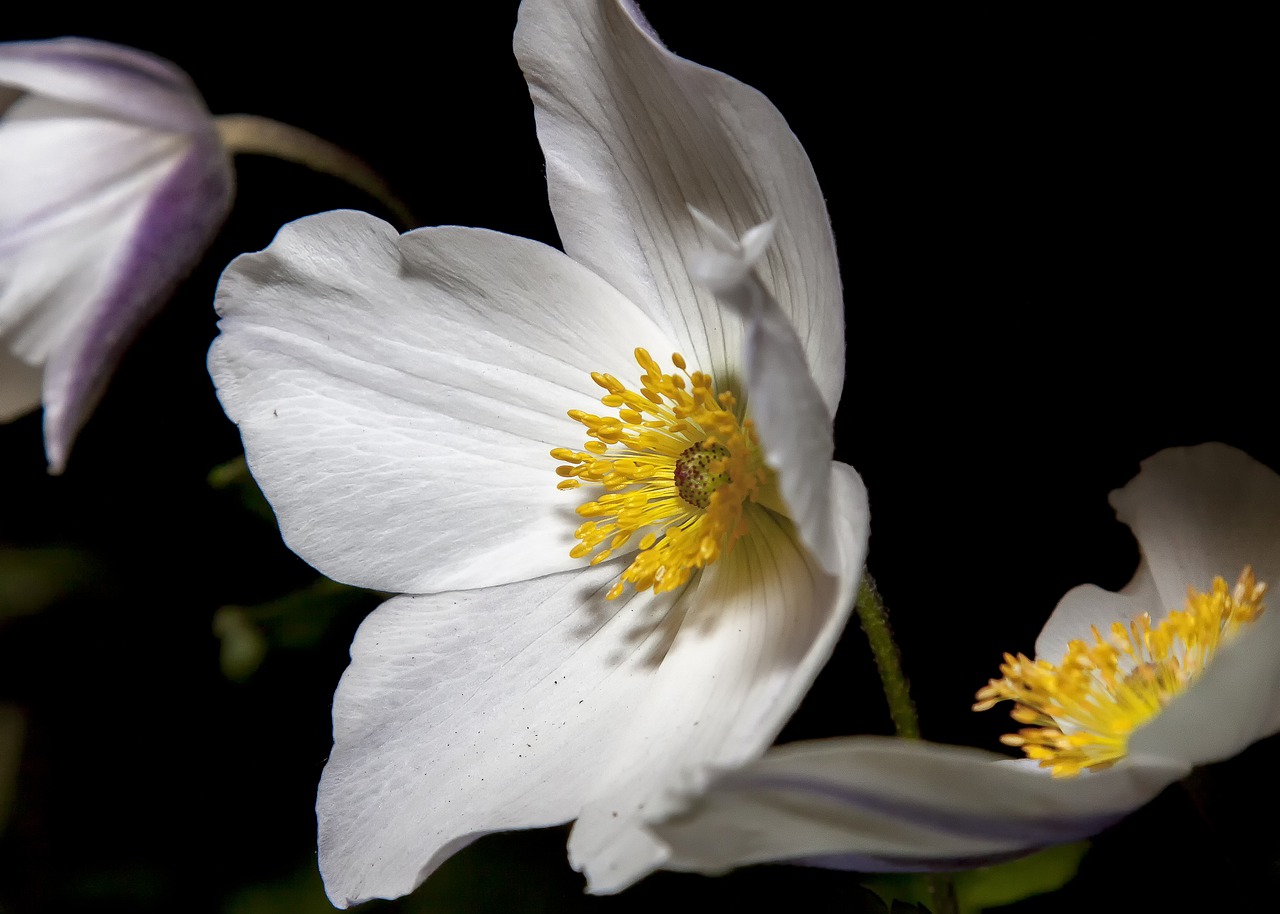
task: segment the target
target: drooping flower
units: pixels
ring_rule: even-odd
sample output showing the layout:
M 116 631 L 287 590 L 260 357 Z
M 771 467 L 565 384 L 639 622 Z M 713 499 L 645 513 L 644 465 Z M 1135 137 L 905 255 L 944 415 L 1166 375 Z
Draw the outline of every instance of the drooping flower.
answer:
M 73 440 L 99 399 L 126 347 L 195 264 L 227 214 L 233 196 L 233 172 L 211 116 L 189 78 L 171 63 L 137 50 L 85 39 L 63 39 L 0 44 L 0 422 L 18 418 L 43 403 L 45 447 L 51 473 L 63 471 Z
M 1239 451 L 1217 443 L 1164 451 L 1145 461 L 1138 476 L 1110 498 L 1120 520 L 1132 527 L 1143 556 L 1133 581 L 1117 594 L 1087 584 L 1072 590 L 1060 602 L 1036 642 L 1037 660 L 1007 655 L 1002 677 L 979 692 L 979 710 L 1005 698 L 1019 703 L 1015 718 L 1031 727 L 1005 741 L 1024 748 L 1030 757 L 1016 761 L 975 749 L 877 737 L 832 739 L 779 747 L 751 766 L 727 774 L 683 812 L 653 826 L 655 837 L 667 846 L 670 868 L 715 872 L 753 862 L 797 860 L 865 871 L 947 870 L 983 864 L 1096 834 L 1142 805 L 1195 767 L 1225 759 L 1280 730 L 1280 613 L 1265 607 L 1266 587 L 1280 575 L 1280 476 Z
M 237 258 L 219 284 L 220 332 L 208 360 L 223 405 L 242 433 L 249 465 L 275 510 L 287 544 L 325 574 L 348 583 L 399 593 L 363 623 L 334 701 L 334 744 L 318 796 L 320 869 L 337 905 L 408 893 L 444 860 L 483 833 L 575 821 L 568 852 L 595 892 L 615 891 L 663 863 L 664 851 L 638 825 L 717 770 L 758 758 L 801 698 L 843 628 L 861 571 L 867 531 L 866 494 L 854 470 L 833 460 L 831 423 L 843 381 L 843 306 L 831 232 L 822 196 L 803 150 L 776 110 L 756 90 L 668 53 L 629 2 L 527 0 L 514 41 L 533 98 L 554 213 L 565 250 L 489 231 L 444 226 L 402 234 L 364 213 L 334 212 L 285 225 L 267 251 Z

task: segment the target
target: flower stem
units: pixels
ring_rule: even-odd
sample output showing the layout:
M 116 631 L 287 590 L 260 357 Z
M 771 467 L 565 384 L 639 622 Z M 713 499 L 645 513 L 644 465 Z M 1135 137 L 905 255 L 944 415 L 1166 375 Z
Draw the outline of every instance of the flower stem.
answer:
M 903 670 L 900 651 L 893 637 L 887 610 L 871 575 L 864 572 L 855 606 L 862 628 L 868 639 L 888 704 L 891 718 L 898 736 L 907 739 L 921 739 L 918 715 L 910 695 L 909 683 Z M 957 914 L 959 909 L 952 877 L 946 874 L 933 874 L 925 876 L 930 898 L 930 906 L 934 914 Z
M 233 154 L 253 154 L 269 156 L 303 165 L 315 171 L 336 177 L 363 191 L 384 205 L 393 215 L 402 229 L 408 230 L 420 224 L 412 212 L 390 189 L 389 185 L 363 160 L 338 146 L 297 127 L 255 115 L 223 115 L 215 119 L 220 139 L 227 151 Z
M 892 634 L 885 605 L 870 574 L 864 572 L 855 606 L 862 628 L 868 639 L 889 707 L 889 712 L 898 736 L 910 739 L 921 739 L 917 713 L 909 692 L 909 683 L 903 671 L 900 652 Z

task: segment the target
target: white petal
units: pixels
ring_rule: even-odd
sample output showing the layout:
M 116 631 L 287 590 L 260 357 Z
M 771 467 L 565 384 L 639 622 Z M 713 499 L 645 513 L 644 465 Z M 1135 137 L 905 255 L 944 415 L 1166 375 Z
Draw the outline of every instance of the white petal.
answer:
M 861 574 L 867 535 L 865 489 L 852 469 L 839 463 L 835 474 L 840 517 L 840 575 L 834 579 L 823 573 L 799 542 L 792 525 L 768 511 L 754 511 L 749 534 L 705 573 L 683 607 L 684 617 L 671 616 L 663 623 L 670 647 L 652 660 L 658 667 L 621 740 L 600 763 L 600 777 L 570 837 L 571 862 L 586 874 L 590 891 L 604 893 L 619 891 L 663 863 L 663 847 L 636 829 L 637 821 L 664 816 L 707 783 L 713 771 L 739 765 L 761 754 L 798 703 L 827 657 L 847 618 Z
M 1103 629 L 1116 621 L 1126 622 L 1147 611 L 1156 620 L 1185 606 L 1188 588 L 1207 591 L 1216 575 L 1233 584 L 1245 565 L 1252 565 L 1259 580 L 1273 583 L 1280 579 L 1280 476 L 1242 452 L 1222 444 L 1212 443 L 1195 447 L 1167 449 L 1144 461 L 1138 475 L 1126 486 L 1111 493 L 1110 499 L 1119 519 L 1132 528 L 1143 557 L 1133 580 L 1117 595 L 1087 584 L 1072 590 L 1060 601 L 1037 641 L 1037 656 L 1055 663 L 1061 658 L 1070 639 L 1088 637 L 1091 624 Z
M 740 242 L 695 208 L 693 216 L 716 249 L 700 251 L 690 257 L 689 269 L 695 280 L 713 290 L 719 299 L 745 322 L 746 331 L 743 362 L 747 412 L 754 420 L 766 461 L 775 471 L 786 512 L 799 527 L 804 541 L 826 569 L 834 569 L 839 561 L 836 538 L 832 533 L 831 470 L 834 448 L 831 417 L 807 368 L 804 354 L 793 327 L 767 290 L 759 283 L 755 269 L 772 236 L 772 222 L 753 227 Z
M 1168 610 L 1161 602 L 1147 564 L 1143 558 L 1133 579 L 1118 593 L 1105 590 L 1092 584 L 1079 585 L 1066 593 L 1055 608 L 1036 641 L 1036 657 L 1057 664 L 1065 657 L 1070 641 L 1080 639 L 1091 641 L 1091 627 L 1095 626 L 1103 633 L 1115 622 L 1127 623 L 1148 612 L 1153 620 L 1162 618 Z
M 183 73 L 154 57 L 95 42 L 66 40 L 0 45 L 0 83 L 24 91 L 0 116 L 0 345 L 30 366 L 47 365 L 43 382 L 46 447 L 52 472 L 60 472 L 74 436 L 99 398 L 126 346 L 199 258 L 230 206 L 232 181 L 229 159 L 218 144 L 207 110 Z
M 552 248 L 524 239 L 474 229 L 428 228 L 399 237 L 389 225 L 363 213 L 337 212 L 303 219 L 283 228 L 266 252 L 238 257 L 224 273 L 217 295 L 221 334 L 210 350 L 209 365 L 224 408 L 241 429 L 249 465 L 277 514 L 285 540 L 302 557 L 332 578 L 391 591 L 424 592 L 507 583 L 580 565 L 569 557 L 581 495 L 557 490 L 553 447 L 581 447 L 585 430 L 566 416 L 568 408 L 597 409 L 602 391 L 588 375 L 593 370 L 638 377 L 633 347 L 668 353 L 672 345 L 640 311 L 597 277 Z
M 652 827 L 657 838 L 669 846 L 668 868 L 716 872 L 754 862 L 794 860 L 868 871 L 951 869 L 978 865 L 1095 834 L 1156 795 L 1164 786 L 1188 772 L 1189 766 L 1135 758 L 1121 766 L 1073 779 L 1054 779 L 1041 769 L 974 749 L 879 737 L 855 737 L 789 745 L 770 751 L 761 761 L 727 776 L 683 814 Z
M 212 131 L 211 118 L 190 78 L 172 63 L 140 50 L 83 38 L 61 38 L 52 40 L 0 43 L 0 86 L 13 87 L 32 94 L 96 112 L 100 116 L 173 133 L 191 134 Z
M 772 217 L 778 221 L 777 239 L 760 268 L 761 279 L 796 329 L 829 414 L 834 415 L 843 381 L 844 335 L 842 297 L 832 234 L 823 197 L 805 152 L 776 109 L 759 92 L 723 74 L 683 60 L 664 49 L 629 2 L 535 0 L 523 4 L 514 44 L 534 101 L 540 140 L 546 157 L 551 204 L 566 253 L 599 273 L 654 317 L 686 350 L 690 363 L 724 383 L 739 366 L 740 330 L 724 319 L 712 295 L 693 286 L 684 267 L 685 253 L 701 243 L 686 206 L 695 206 L 738 235 Z
M 113 371 L 140 330 L 168 301 L 176 287 L 198 263 L 229 211 L 233 197 L 233 176 L 227 155 L 212 134 L 197 138 L 155 181 L 127 229 L 122 222 L 113 226 L 119 246 L 111 253 L 107 281 L 84 320 L 77 321 L 46 363 L 43 392 L 45 445 L 51 473 L 62 472 L 73 440 L 102 395 Z M 79 231 L 91 229 L 87 223 Z
M 1104 631 L 1114 622 L 1129 622 L 1146 611 L 1155 620 L 1184 607 L 1188 589 L 1207 591 L 1216 575 L 1232 584 L 1244 566 L 1252 566 L 1259 579 L 1275 586 L 1280 577 L 1280 476 L 1242 452 L 1217 442 L 1194 447 L 1166 449 L 1144 462 L 1136 478 L 1110 496 L 1119 518 L 1133 529 L 1143 555 L 1137 574 L 1120 595 L 1089 585 L 1074 588 L 1062 599 L 1037 641 L 1037 657 L 1057 663 L 1072 638 L 1091 640 L 1090 625 Z M 1130 751 L 1199 764 L 1225 759 L 1280 729 L 1280 623 L 1269 610 L 1260 621 L 1241 630 L 1238 640 L 1215 655 L 1201 679 L 1131 737 Z
M 1280 476 L 1244 453 L 1218 442 L 1195 447 L 1166 449 L 1145 461 L 1134 480 L 1110 496 L 1118 518 L 1133 529 L 1166 610 L 1183 608 L 1188 588 L 1207 591 L 1216 575 L 1233 584 L 1244 566 L 1251 564 L 1258 578 L 1280 589 Z
M 110 279 L 113 254 L 126 243 L 153 186 L 170 171 L 190 143 L 181 136 L 88 115 L 64 104 L 33 95 L 21 98 L 0 121 L 0 283 L 0 333 L 10 349 L 32 363 L 43 363 L 76 323 L 88 314 Z
M 1200 678 L 1144 727 L 1136 731 L 1130 739 L 1130 751 L 1177 759 L 1196 765 L 1220 761 L 1236 755 L 1256 741 L 1280 732 L 1280 614 L 1270 609 L 1258 621 L 1241 630 L 1237 639 L 1220 650 Z
M 656 672 L 655 655 L 666 637 L 660 621 L 679 595 L 625 594 L 611 603 L 603 597 L 621 569 L 618 561 L 491 589 L 394 598 L 374 612 L 361 627 L 334 702 L 334 748 L 321 781 L 318 801 L 320 866 L 330 898 L 339 906 L 408 893 L 445 859 L 480 834 L 505 829 L 550 825 L 572 819 L 604 770 L 601 765 L 625 730 Z

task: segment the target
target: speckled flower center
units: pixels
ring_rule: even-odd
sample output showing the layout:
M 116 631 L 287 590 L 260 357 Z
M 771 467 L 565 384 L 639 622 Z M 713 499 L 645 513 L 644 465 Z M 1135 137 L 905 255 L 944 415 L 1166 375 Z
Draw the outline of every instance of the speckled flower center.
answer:
M 686 449 L 675 462 L 674 479 L 679 496 L 692 507 L 708 508 L 713 493 L 731 481 L 728 472 L 723 470 L 731 453 L 723 445 L 701 442 Z
M 1113 622 L 1106 637 L 1092 626 L 1093 643 L 1073 639 L 1061 663 L 1006 654 L 1001 679 L 994 679 L 978 692 L 974 710 L 985 710 L 1006 699 L 1015 702 L 1011 717 L 1030 727 L 1001 738 L 1005 744 L 1018 747 L 1057 777 L 1074 777 L 1084 770 L 1108 768 L 1127 755 L 1129 737 L 1199 678 L 1219 648 L 1262 614 L 1266 585 L 1255 580 L 1252 569 L 1246 566 L 1233 590 L 1221 577 L 1215 578 L 1208 593 L 1189 590 L 1185 610 L 1173 611 L 1154 628 L 1147 613 L 1130 623 Z
M 731 392 L 717 392 L 711 377 L 699 371 L 687 372 L 684 358 L 676 352 L 671 359 L 680 373 L 666 374 L 644 349 L 636 349 L 635 357 L 643 372 L 640 391 L 629 389 L 610 374 L 592 373 L 593 380 L 607 392 L 600 403 L 618 413 L 614 418 L 571 409 L 567 415 L 587 428 L 588 439 L 581 450 L 555 448 L 550 455 L 564 464 L 557 468 L 561 489 L 572 490 L 588 484 L 604 491 L 575 510 L 587 520 L 574 533 L 579 542 L 569 554 L 599 564 L 639 535 L 637 555 L 607 595 L 610 600 L 620 595 L 628 581 L 639 591 L 668 592 L 686 583 L 694 571 L 712 563 L 748 531 L 744 505 L 755 500 L 770 471 L 765 467 L 751 420 L 742 419 Z

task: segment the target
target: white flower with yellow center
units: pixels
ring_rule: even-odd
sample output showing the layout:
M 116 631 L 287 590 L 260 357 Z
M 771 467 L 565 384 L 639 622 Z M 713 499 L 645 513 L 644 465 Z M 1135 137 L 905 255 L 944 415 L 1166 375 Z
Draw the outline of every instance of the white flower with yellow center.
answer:
M 493 232 L 450 226 L 403 234 L 364 213 L 328 213 L 285 226 L 267 251 L 236 259 L 219 284 L 220 333 L 208 360 L 224 408 L 240 426 L 250 467 L 273 505 L 288 545 L 328 576 L 399 594 L 362 625 L 334 702 L 334 745 L 319 790 L 320 866 L 330 896 L 338 906 L 409 892 L 450 855 L 483 833 L 575 821 L 568 851 L 594 892 L 616 891 L 664 862 L 664 850 L 640 825 L 712 775 L 759 757 L 799 701 L 842 631 L 862 569 L 867 531 L 866 493 L 853 469 L 833 461 L 831 422 L 843 382 L 843 309 L 834 246 L 822 197 L 805 154 L 777 111 L 755 90 L 668 53 L 629 3 L 586 0 L 530 0 L 522 7 L 515 48 L 534 101 L 554 213 L 565 250 Z
M 655 839 L 665 844 L 671 868 L 714 872 L 757 861 L 801 860 L 866 871 L 953 869 L 985 863 L 1095 834 L 1131 812 L 1197 766 L 1223 760 L 1280 730 L 1280 612 L 1263 606 L 1280 572 L 1280 476 L 1240 452 L 1217 443 L 1164 451 L 1146 461 L 1136 479 L 1111 495 L 1118 517 L 1133 529 L 1143 557 L 1133 581 L 1119 594 L 1088 585 L 1075 588 L 1062 599 L 1036 642 L 1037 659 L 1007 655 L 1001 677 L 979 691 L 979 710 L 1004 700 L 1016 701 L 1015 717 L 1028 728 L 1005 739 L 1029 757 L 1015 761 L 974 749 L 876 737 L 859 737 L 800 743 L 771 750 L 762 760 L 728 774 L 681 812 L 653 825 Z

